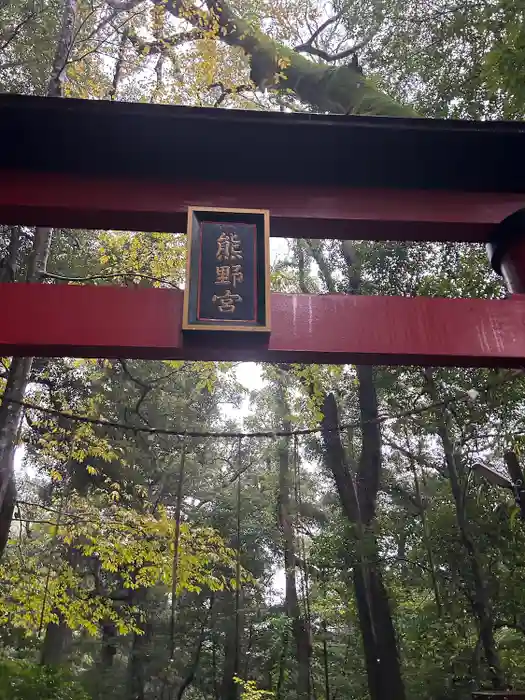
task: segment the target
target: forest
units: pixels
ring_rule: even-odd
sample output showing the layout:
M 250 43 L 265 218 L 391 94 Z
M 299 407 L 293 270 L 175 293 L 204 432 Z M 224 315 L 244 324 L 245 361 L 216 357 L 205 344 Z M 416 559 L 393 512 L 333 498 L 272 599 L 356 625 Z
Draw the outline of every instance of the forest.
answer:
M 525 465 L 525 378 L 521 370 L 304 365 L 2 357 L 0 379 L 5 399 L 0 406 L 0 700 L 467 700 L 475 690 L 525 689 L 525 524 L 511 482 Z M 525 116 L 525 0 L 0 0 L 0 89 L 3 93 L 178 105 L 353 115 L 521 121 Z M 490 268 L 483 245 L 273 239 L 271 289 L 282 292 L 505 298 L 505 286 Z M 0 281 L 183 288 L 187 239 L 183 232 L 95 231 L 0 225 Z

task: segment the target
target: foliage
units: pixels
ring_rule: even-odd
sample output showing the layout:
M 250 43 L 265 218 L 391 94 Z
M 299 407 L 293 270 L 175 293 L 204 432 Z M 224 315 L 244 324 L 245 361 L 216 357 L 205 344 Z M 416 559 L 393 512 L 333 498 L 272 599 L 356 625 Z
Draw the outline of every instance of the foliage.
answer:
M 89 700 L 88 696 L 79 684 L 68 674 L 60 670 L 44 667 L 18 660 L 4 659 L 0 659 L 0 700 L 56 700 Z
M 256 682 L 252 680 L 244 680 L 234 676 L 234 680 L 241 688 L 241 700 L 261 700 L 266 697 L 270 697 L 274 695 L 272 692 L 259 689 Z
M 121 635 L 134 630 L 140 634 L 140 608 L 130 603 L 126 591 L 172 585 L 175 523 L 161 507 L 154 516 L 123 507 L 118 503 L 119 484 L 114 484 L 115 490 L 108 495 L 95 492 L 89 500 L 72 494 L 67 500 L 67 512 L 58 511 L 57 525 L 46 524 L 33 531 L 31 538 L 22 538 L 0 565 L 0 590 L 5 603 L 0 621 L 28 632 L 36 632 L 49 624 L 63 622 L 73 630 L 83 628 L 93 635 L 97 635 L 101 621 L 111 620 Z M 177 594 L 187 591 L 198 593 L 204 586 L 211 591 L 218 591 L 229 585 L 235 566 L 235 554 L 211 528 L 201 528 L 182 523 L 180 529 Z

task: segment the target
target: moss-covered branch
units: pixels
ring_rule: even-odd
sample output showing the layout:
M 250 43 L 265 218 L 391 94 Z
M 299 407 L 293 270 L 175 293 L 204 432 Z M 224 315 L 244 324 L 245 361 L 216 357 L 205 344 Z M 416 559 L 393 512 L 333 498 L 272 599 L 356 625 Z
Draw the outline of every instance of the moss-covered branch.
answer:
M 186 19 L 200 29 L 204 29 L 229 45 L 241 48 L 249 58 L 251 69 L 251 77 L 256 86 L 261 89 L 267 88 L 295 95 L 301 101 L 310 104 L 316 111 L 340 114 L 360 114 L 384 116 L 417 117 L 413 109 L 397 102 L 380 90 L 353 65 L 333 66 L 314 62 L 290 48 L 273 40 L 254 28 L 245 20 L 235 15 L 226 0 L 208 0 L 208 15 L 199 9 L 176 3 L 168 3 L 167 8 L 172 14 Z M 157 3 L 165 3 L 167 0 L 153 0 Z

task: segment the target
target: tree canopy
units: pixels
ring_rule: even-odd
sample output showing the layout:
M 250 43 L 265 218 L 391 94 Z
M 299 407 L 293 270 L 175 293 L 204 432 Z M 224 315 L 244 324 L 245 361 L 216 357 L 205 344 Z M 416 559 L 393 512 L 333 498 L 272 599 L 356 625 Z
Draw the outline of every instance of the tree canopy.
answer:
M 525 688 L 524 527 L 512 489 L 492 484 L 475 465 L 490 465 L 508 487 L 507 465 L 522 461 L 525 380 L 521 371 L 442 368 L 276 365 L 245 368 L 231 363 L 3 358 L 0 369 L 3 394 L 26 402 L 0 406 L 0 699 L 224 700 L 411 699 L 464 700 L 476 689 Z M 520 120 L 524 117 L 525 3 L 521 0 L 332 0 L 36 0 L 0 0 L 0 90 L 58 97 L 361 115 Z M 481 245 L 295 240 L 272 252 L 272 288 L 283 292 L 447 296 L 498 298 L 506 291 L 490 269 Z M 184 285 L 185 237 L 182 233 L 77 230 L 0 226 L 0 282 L 178 287 Z M 280 437 L 242 437 L 253 431 L 284 432 Z M 190 438 L 175 434 L 188 429 L 200 435 Z M 129 426 L 124 430 L 106 425 L 108 421 Z

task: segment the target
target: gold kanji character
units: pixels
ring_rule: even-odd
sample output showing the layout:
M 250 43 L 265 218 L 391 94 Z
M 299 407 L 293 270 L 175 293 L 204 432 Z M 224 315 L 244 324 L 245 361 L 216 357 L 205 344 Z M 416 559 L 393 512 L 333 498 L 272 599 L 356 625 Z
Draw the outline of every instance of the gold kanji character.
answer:
M 221 261 L 243 259 L 241 241 L 235 233 L 233 232 L 222 231 L 217 240 L 217 249 L 216 258 Z
M 244 277 L 241 265 L 233 265 L 231 268 L 231 275 L 232 282 L 235 289 L 237 283 L 241 284 L 244 280 Z
M 233 293 L 228 289 L 226 289 L 223 295 L 214 295 L 212 298 L 212 302 L 218 306 L 219 311 L 226 313 L 233 313 L 236 308 L 235 303 L 242 302 L 242 298 L 239 294 Z
M 216 277 L 215 284 L 219 285 L 228 284 L 230 283 L 230 271 L 232 269 L 228 266 L 217 266 L 216 269 Z M 235 287 L 235 282 L 234 285 Z

